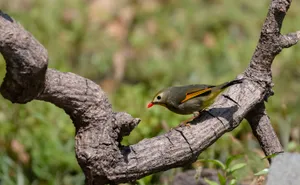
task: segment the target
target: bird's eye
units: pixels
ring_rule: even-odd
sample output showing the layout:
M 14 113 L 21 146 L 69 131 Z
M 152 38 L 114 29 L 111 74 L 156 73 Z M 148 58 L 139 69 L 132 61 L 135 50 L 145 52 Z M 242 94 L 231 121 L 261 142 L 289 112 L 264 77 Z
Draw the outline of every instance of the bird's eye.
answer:
M 157 100 L 160 100 L 161 98 L 161 96 L 157 96 Z

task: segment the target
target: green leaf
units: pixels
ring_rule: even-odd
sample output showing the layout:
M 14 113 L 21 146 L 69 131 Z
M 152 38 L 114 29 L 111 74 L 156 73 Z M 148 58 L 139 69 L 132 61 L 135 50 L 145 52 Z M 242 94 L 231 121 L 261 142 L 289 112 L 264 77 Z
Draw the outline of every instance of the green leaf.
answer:
M 226 168 L 230 168 L 229 167 L 232 161 L 240 158 L 244 155 L 240 154 L 238 155 L 234 155 L 230 157 L 227 159 L 225 164 Z
M 210 179 L 204 178 L 205 182 L 209 184 L 210 185 L 219 185 L 217 182 L 209 180 Z
M 221 161 L 214 159 L 202 159 L 199 161 L 204 162 L 210 162 L 216 165 L 217 166 L 221 167 L 222 170 L 225 170 L 226 168 L 226 167 Z
M 220 184 L 221 185 L 226 185 L 226 177 L 222 175 L 222 174 L 218 172 L 218 176 Z
M 264 169 L 254 174 L 256 176 L 258 176 L 268 174 L 269 170 L 267 167 L 266 169 Z
M 230 185 L 236 185 L 237 183 L 236 179 L 232 179 L 229 184 Z
M 239 163 L 232 166 L 233 167 L 228 168 L 227 172 L 231 174 L 240 169 L 246 166 L 248 164 L 244 163 Z
M 148 175 L 150 176 L 147 176 L 141 179 L 137 180 L 138 184 L 141 185 L 145 185 L 150 184 L 150 183 L 152 179 L 153 175 Z

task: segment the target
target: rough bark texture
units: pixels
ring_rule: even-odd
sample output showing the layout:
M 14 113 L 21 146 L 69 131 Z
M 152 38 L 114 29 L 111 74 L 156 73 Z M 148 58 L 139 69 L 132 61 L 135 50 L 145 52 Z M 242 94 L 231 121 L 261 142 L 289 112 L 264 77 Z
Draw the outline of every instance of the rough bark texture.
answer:
M 258 140 L 260 145 L 266 156 L 271 156 L 269 155 L 275 154 L 282 153 L 283 149 L 276 134 L 271 125 L 270 120 L 266 112 L 264 102 L 257 104 L 256 107 L 251 110 L 246 117 L 246 118 L 250 124 L 254 135 Z M 271 162 L 273 158 L 268 158 L 269 162 Z
M 248 68 L 237 78 L 245 78 L 243 83 L 232 87 L 210 107 L 209 113 L 204 113 L 192 123 L 191 127 L 182 127 L 173 129 L 162 135 L 149 139 L 145 139 L 136 144 L 129 146 L 121 146 L 120 141 L 122 137 L 129 134 L 139 122 L 139 118 L 132 118 L 128 113 L 114 112 L 105 94 L 98 85 L 89 80 L 72 73 L 64 73 L 47 68 L 48 57 L 45 48 L 17 23 L 7 15 L 0 11 L 0 50 L 7 64 L 7 73 L 0 90 L 3 96 L 14 103 L 25 103 L 35 99 L 50 102 L 65 110 L 70 116 L 76 128 L 76 157 L 86 176 L 86 184 L 95 184 L 116 183 L 132 181 L 153 173 L 184 165 L 195 161 L 200 153 L 213 143 L 226 132 L 230 131 L 237 127 L 245 116 L 250 121 L 255 135 L 258 139 L 266 154 L 281 152 L 282 149 L 266 115 L 264 111 L 250 111 L 272 94 L 271 87 L 272 78 L 271 71 L 271 65 L 274 58 L 283 48 L 289 47 L 297 43 L 300 37 L 299 32 L 285 35 L 279 34 L 283 19 L 291 2 L 287 0 L 273 0 L 270 5 L 268 15 L 262 29 L 259 41 Z

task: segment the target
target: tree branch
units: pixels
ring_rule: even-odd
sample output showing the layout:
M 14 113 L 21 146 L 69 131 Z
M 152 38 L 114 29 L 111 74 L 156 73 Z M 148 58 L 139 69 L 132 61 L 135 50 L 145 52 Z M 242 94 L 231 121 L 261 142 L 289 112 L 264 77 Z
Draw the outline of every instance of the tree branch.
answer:
M 299 38 L 299 31 L 295 34 L 280 35 L 280 30 L 283 18 L 290 5 L 290 1 L 284 0 L 273 0 L 269 8 L 269 13 L 263 26 L 260 39 L 249 66 L 244 73 L 237 77 L 245 79 L 243 83 L 232 87 L 210 107 L 209 113 L 204 113 L 192 123 L 191 127 L 181 127 L 170 131 L 162 135 L 149 139 L 145 139 L 136 144 L 129 146 L 121 146 L 120 142 L 123 136 L 129 134 L 140 121 L 126 113 L 114 112 L 105 94 L 98 85 L 89 80 L 72 73 L 64 73 L 47 68 L 48 57 L 45 48 L 18 24 L 5 14 L 0 11 L 0 50 L 7 64 L 7 73 L 0 90 L 4 97 L 15 103 L 25 103 L 35 99 L 50 102 L 65 110 L 72 120 L 76 129 L 76 157 L 86 176 L 86 184 L 98 184 L 128 182 L 156 172 L 180 166 L 195 161 L 200 153 L 213 143 L 226 132 L 230 131 L 236 128 L 249 111 L 271 94 L 271 65 L 274 58 L 283 48 L 288 47 L 298 42 Z M 249 122 L 261 126 L 260 122 L 251 121 Z M 254 112 L 254 117 L 261 113 Z M 271 137 L 266 137 L 267 143 Z M 271 145 L 260 144 L 263 147 Z M 263 140 L 258 142 L 265 143 Z
M 249 77 L 258 81 L 265 82 L 267 83 L 267 86 L 270 86 L 272 79 L 271 66 L 275 56 L 281 52 L 283 48 L 289 47 L 295 44 L 299 41 L 299 32 L 283 35 L 282 36 L 280 32 L 283 20 L 290 6 L 291 0 L 272 0 L 270 4 L 269 9 L 266 20 L 263 25 L 258 43 L 254 53 L 250 62 L 250 66 L 246 70 L 244 74 Z
M 247 114 L 246 118 L 250 124 L 253 131 L 254 136 L 258 139 L 259 143 L 265 154 L 267 156 L 274 154 L 282 153 L 283 149 L 276 134 L 273 129 L 269 118 L 266 112 L 264 103 L 259 103 L 258 105 Z M 268 158 L 269 162 L 271 162 L 273 158 Z

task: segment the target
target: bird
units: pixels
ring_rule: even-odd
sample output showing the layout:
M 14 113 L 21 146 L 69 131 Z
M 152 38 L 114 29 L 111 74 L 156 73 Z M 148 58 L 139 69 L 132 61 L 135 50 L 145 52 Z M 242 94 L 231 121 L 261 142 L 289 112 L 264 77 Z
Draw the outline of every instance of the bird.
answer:
M 237 79 L 218 85 L 213 85 L 197 84 L 181 86 L 174 86 L 163 89 L 156 93 L 151 102 L 147 105 L 148 109 L 154 105 L 159 105 L 165 107 L 171 111 L 175 113 L 183 115 L 192 114 L 198 113 L 198 117 L 201 112 L 214 103 L 214 101 L 218 95 L 224 91 L 227 88 L 233 85 L 242 83 L 244 79 Z

